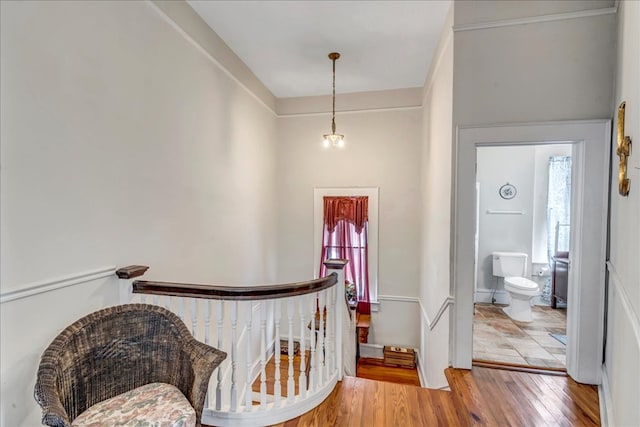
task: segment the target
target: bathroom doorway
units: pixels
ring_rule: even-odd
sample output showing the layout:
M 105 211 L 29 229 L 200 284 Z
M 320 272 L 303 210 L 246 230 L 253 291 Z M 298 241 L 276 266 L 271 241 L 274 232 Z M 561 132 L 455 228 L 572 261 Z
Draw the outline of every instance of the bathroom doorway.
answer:
M 572 144 L 532 144 L 509 146 L 483 146 L 476 149 L 476 231 L 473 333 L 473 359 L 475 364 L 491 364 L 544 369 L 565 369 L 566 353 L 566 322 L 567 280 L 559 287 L 556 279 L 556 257 L 560 251 L 564 259 L 568 259 L 570 236 L 571 175 Z M 528 320 L 511 314 L 513 293 L 521 290 L 510 287 L 513 292 L 506 291 L 504 277 L 498 277 L 493 265 L 495 253 L 514 253 L 517 270 L 507 275 L 522 276 L 531 289 L 515 297 L 522 298 L 527 311 Z
M 566 368 L 569 375 L 578 382 L 589 384 L 601 384 L 604 334 L 605 296 L 604 294 L 607 227 L 607 211 L 611 130 L 610 119 L 582 121 L 521 124 L 457 128 L 454 156 L 454 186 L 452 244 L 452 294 L 455 300 L 451 320 L 451 366 L 466 369 L 472 368 L 473 348 L 473 336 L 476 206 L 476 151 L 479 147 L 547 144 L 572 144 L 572 173 L 570 255 L 570 267 L 568 275 L 568 290 Z

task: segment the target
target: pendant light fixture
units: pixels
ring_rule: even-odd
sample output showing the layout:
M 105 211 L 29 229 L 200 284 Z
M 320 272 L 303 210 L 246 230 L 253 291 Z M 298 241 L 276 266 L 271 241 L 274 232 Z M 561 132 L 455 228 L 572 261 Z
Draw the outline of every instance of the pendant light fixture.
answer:
M 336 60 L 340 58 L 340 54 L 336 52 L 333 52 L 328 55 L 333 64 L 333 83 L 332 100 L 333 102 L 332 107 L 332 111 L 331 134 L 323 134 L 324 138 L 323 145 L 326 147 L 335 147 L 342 148 L 344 145 L 344 134 L 336 134 L 335 113 L 335 64 Z

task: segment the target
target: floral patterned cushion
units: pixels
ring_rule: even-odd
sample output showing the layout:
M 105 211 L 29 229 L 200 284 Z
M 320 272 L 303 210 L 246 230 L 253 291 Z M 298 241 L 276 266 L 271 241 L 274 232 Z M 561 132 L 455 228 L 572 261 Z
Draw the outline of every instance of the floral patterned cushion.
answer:
M 82 413 L 72 422 L 72 426 L 79 427 L 107 427 L 124 426 L 131 427 L 136 426 L 143 427 L 192 427 L 196 425 L 196 415 L 195 411 L 186 398 L 175 386 L 163 383 L 151 383 L 119 395 L 94 405 Z

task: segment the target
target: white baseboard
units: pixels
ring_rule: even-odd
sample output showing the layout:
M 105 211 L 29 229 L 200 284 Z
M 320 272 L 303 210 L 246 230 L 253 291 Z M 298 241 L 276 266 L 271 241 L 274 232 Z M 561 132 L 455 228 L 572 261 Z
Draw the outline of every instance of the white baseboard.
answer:
M 504 290 L 499 290 L 494 293 L 493 290 L 480 289 L 475 291 L 474 296 L 474 303 L 492 303 L 492 299 L 494 296 L 496 300 L 495 303 L 500 304 L 510 304 L 508 293 Z M 548 307 L 550 305 L 543 301 L 540 296 L 533 298 L 532 305 L 544 306 Z
M 608 378 L 605 365 L 602 365 L 602 372 L 601 376 L 602 380 L 600 385 L 598 385 L 598 392 L 600 412 L 601 426 L 606 427 L 614 425 L 613 408 L 611 392 Z
M 418 349 L 416 349 L 416 366 L 419 379 L 421 387 L 425 388 L 427 387 L 426 378 L 426 377 L 422 371 L 422 367 L 420 354 Z
M 492 298 L 496 299 L 495 303 L 502 304 L 509 304 L 509 300 L 508 293 L 503 290 L 499 290 L 495 291 L 495 295 L 493 290 L 483 289 L 477 289 L 474 294 L 474 303 L 493 303 Z
M 368 358 L 383 359 L 384 357 L 384 346 L 379 344 L 361 343 L 360 346 L 360 357 Z

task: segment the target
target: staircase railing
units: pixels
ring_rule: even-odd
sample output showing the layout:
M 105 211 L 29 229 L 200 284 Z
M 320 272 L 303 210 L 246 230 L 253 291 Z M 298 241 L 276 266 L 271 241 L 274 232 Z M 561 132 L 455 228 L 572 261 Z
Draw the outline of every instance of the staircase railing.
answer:
M 346 369 L 347 373 L 355 375 L 355 325 L 345 299 L 344 284 L 344 260 L 327 260 L 329 275 L 318 279 L 296 283 L 264 286 L 238 287 L 136 280 L 147 270 L 142 266 L 131 266 L 119 270 L 121 303 L 138 302 L 163 306 L 175 312 L 187 324 L 195 338 L 224 351 L 229 355 L 212 376 L 202 420 L 203 424 L 222 426 L 251 426 L 275 424 L 294 418 L 316 407 L 330 394 Z

